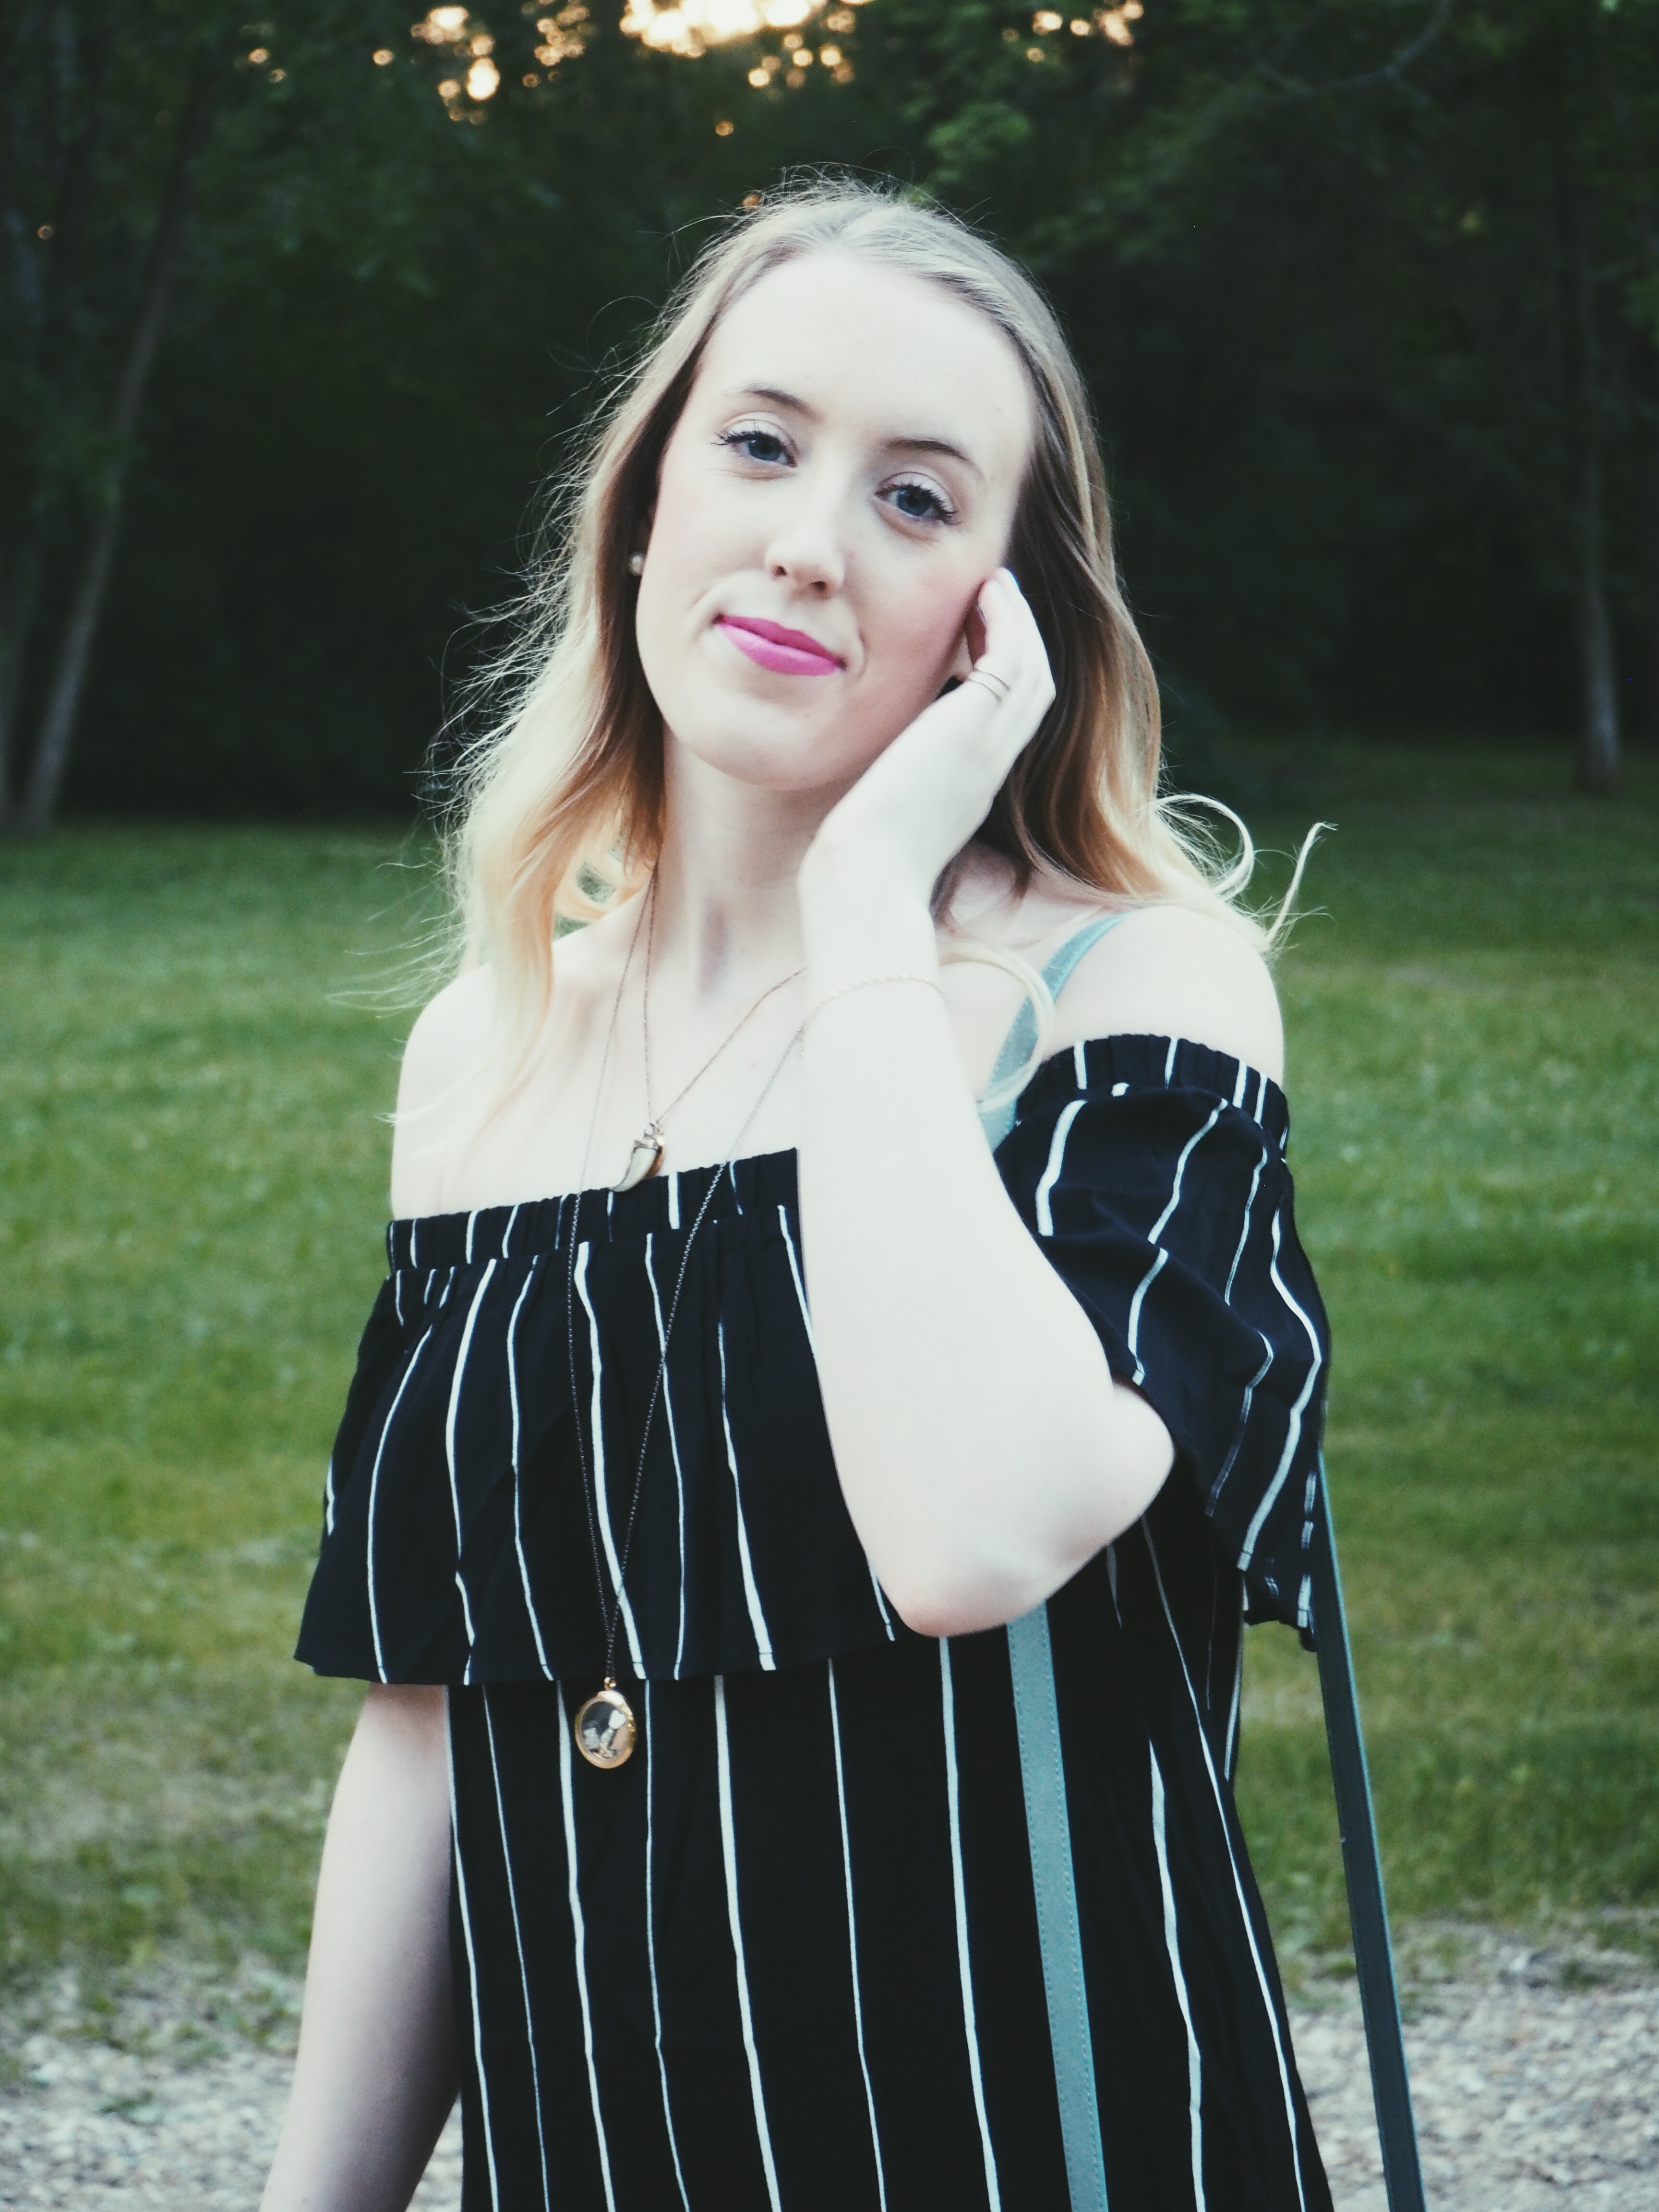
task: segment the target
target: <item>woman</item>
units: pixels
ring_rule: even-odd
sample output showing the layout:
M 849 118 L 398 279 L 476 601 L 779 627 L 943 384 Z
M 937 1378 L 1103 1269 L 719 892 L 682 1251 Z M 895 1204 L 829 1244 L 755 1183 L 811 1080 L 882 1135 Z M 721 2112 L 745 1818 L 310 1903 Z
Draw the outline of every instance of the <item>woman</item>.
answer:
M 1243 1613 L 1311 1626 L 1303 1562 L 1316 1481 L 1325 1328 L 1291 1221 L 1279 1018 L 1261 940 L 1157 805 L 1156 689 L 1118 589 L 1087 402 L 1049 311 L 1000 253 L 947 217 L 839 185 L 785 198 L 710 247 L 595 441 L 557 567 L 514 665 L 512 708 L 470 763 L 454 865 L 470 957 L 410 1038 L 394 1148 L 391 1256 L 335 1453 L 301 1656 L 372 1684 L 329 1825 L 294 2094 L 266 2208 L 404 2205 L 459 2078 L 469 2208 L 795 2212 L 1080 2205 L 1091 2154 L 1115 2208 L 1328 2206 L 1231 1790 Z M 1042 1827 L 1014 1696 L 1033 1622 L 1052 1664 L 1067 1920 L 1032 1854 Z M 1063 1922 L 1081 1953 L 1068 1990 L 1049 1942 Z

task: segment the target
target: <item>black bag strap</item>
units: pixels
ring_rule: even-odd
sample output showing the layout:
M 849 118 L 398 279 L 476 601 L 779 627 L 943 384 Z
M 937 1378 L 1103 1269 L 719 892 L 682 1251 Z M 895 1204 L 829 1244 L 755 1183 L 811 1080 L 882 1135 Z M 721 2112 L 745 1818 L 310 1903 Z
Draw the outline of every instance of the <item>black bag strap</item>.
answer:
M 1318 1665 L 1338 1814 L 1357 1968 L 1389 2212 L 1426 2212 L 1373 1812 L 1327 1485 L 1321 1462 L 1311 1568 Z

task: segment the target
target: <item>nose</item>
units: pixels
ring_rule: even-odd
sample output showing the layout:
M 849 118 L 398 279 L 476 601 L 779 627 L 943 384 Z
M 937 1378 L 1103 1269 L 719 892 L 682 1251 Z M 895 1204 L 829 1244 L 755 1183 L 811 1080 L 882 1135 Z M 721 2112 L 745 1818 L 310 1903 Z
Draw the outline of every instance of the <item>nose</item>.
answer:
M 845 586 L 847 567 L 842 501 L 830 486 L 816 489 L 803 485 L 791 513 L 781 521 L 766 550 L 768 574 L 799 592 L 819 599 L 830 598 Z

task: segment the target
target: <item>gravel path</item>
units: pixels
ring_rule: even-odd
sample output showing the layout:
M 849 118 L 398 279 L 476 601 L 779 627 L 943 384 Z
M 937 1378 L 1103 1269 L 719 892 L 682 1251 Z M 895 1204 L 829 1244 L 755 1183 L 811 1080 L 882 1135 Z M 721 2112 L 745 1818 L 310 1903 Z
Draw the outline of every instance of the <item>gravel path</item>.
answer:
M 1516 1948 L 1514 1939 L 1465 1931 L 1426 1931 L 1411 1947 L 1407 2038 L 1430 2203 L 1434 2212 L 1558 2212 L 1570 2199 L 1584 2212 L 1651 2212 L 1659 2200 L 1659 1977 L 1612 1953 Z M 178 1968 L 141 1975 L 112 2000 L 88 2005 L 67 1978 L 0 2008 L 0 2206 L 253 2212 L 285 2096 L 298 1994 L 294 1983 L 250 1966 L 228 1979 Z M 1361 2033 L 1352 1990 L 1337 1985 L 1302 2001 L 1296 2008 L 1296 2044 L 1340 2212 L 1386 2212 Z M 415 2202 L 418 2212 L 455 2212 L 459 2196 L 459 2131 L 453 2118 Z

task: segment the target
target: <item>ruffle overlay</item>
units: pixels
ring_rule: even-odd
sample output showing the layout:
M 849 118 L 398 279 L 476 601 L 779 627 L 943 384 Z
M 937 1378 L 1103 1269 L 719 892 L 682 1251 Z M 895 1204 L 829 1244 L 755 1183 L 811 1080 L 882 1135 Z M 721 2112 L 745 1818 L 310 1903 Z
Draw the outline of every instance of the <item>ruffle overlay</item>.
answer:
M 805 1298 L 793 1152 L 664 1176 L 636 1188 L 392 1223 L 389 1274 L 370 1316 L 325 1486 L 324 1534 L 297 1654 L 320 1672 L 398 1681 L 484 1683 L 597 1677 L 605 1657 L 594 1543 L 609 1599 L 628 1557 L 617 1672 L 677 1679 L 794 1666 L 908 1636 L 876 1583 L 842 1499 L 818 1394 Z M 1325 1317 L 1294 1227 L 1283 1094 L 1267 1079 L 1200 1045 L 1116 1036 L 1062 1053 L 1034 1077 L 997 1158 L 1013 1202 L 1095 1324 L 1115 1374 L 1141 1389 L 1176 1440 L 1179 1479 L 1197 1484 L 1218 1547 L 1246 1576 L 1251 1613 L 1312 1627 L 1306 1577 L 1326 1370 Z M 684 1265 L 684 1279 L 629 1545 L 627 1525 L 666 1322 Z M 592 1530 L 575 1443 L 581 1421 L 598 1513 Z M 712 1183 L 714 1196 L 687 1258 L 687 1239 Z

